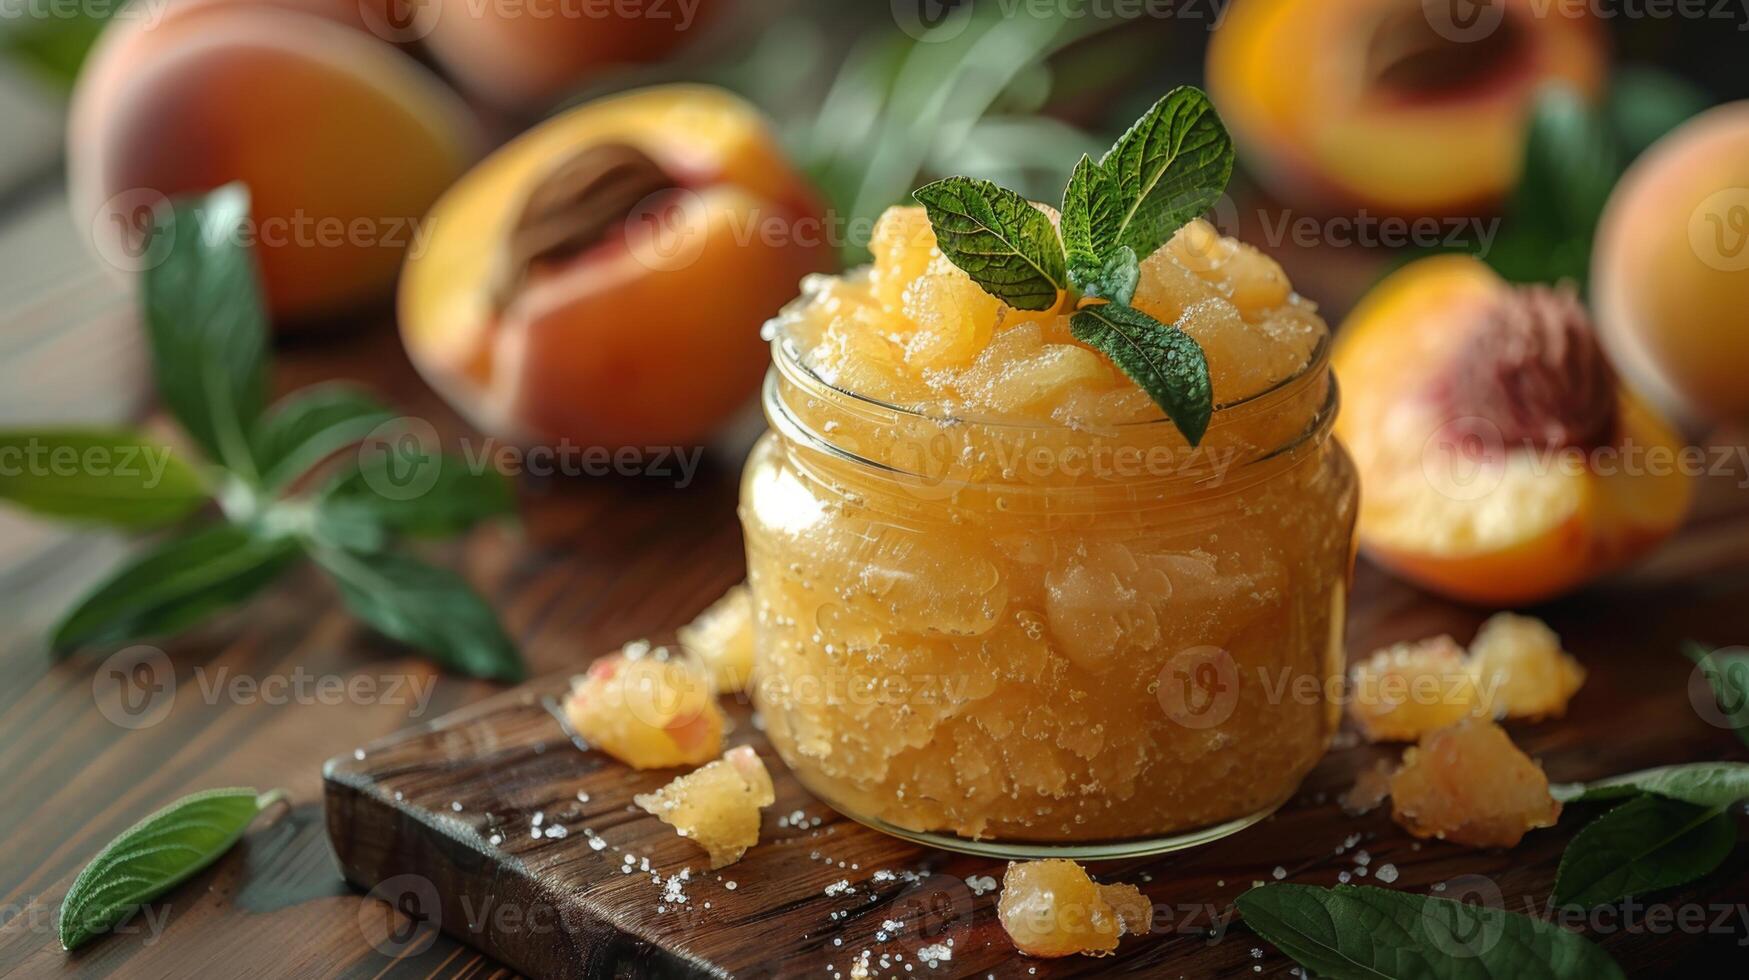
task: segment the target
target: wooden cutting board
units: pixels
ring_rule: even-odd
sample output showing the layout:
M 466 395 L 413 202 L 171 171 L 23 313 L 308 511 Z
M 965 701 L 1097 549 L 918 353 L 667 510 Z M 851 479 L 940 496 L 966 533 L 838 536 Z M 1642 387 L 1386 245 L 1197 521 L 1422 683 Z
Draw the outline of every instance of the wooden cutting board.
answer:
M 673 772 L 637 772 L 574 746 L 552 711 L 567 682 L 557 676 L 519 688 L 330 762 L 325 771 L 328 831 L 347 879 L 384 901 L 364 904 L 360 928 L 385 953 L 414 955 L 435 926 L 529 976 L 544 978 L 626 976 L 849 977 L 860 960 L 871 977 L 1068 977 L 1125 973 L 1179 977 L 1287 975 L 1292 965 L 1237 920 L 1232 899 L 1257 882 L 1278 880 L 1331 885 L 1342 879 L 1497 903 L 1515 911 L 1541 912 L 1564 846 L 1596 809 L 1572 807 L 1557 828 L 1535 833 L 1510 852 L 1482 852 L 1412 839 L 1390 821 L 1387 808 L 1359 817 L 1345 815 L 1335 801 L 1359 771 L 1396 751 L 1342 739 L 1285 808 L 1258 827 L 1203 848 L 1158 858 L 1096 865 L 1099 879 L 1136 883 L 1156 905 L 1155 935 L 1125 941 L 1114 958 L 1042 961 L 1019 958 L 994 917 L 1001 862 L 920 848 L 862 827 L 814 800 L 788 774 L 757 729 L 749 706 L 726 698 L 733 723 L 729 743 L 754 745 L 774 775 L 778 802 L 764 812 L 761 844 L 730 868 L 708 873 L 702 851 L 630 803 L 634 795 L 663 785 Z M 1514 737 L 1558 781 L 1589 779 L 1668 762 L 1749 758 L 1743 743 L 1696 712 L 1678 643 L 1689 635 L 1724 643 L 1749 638 L 1740 590 L 1685 576 L 1602 592 L 1542 610 L 1592 672 L 1565 721 L 1512 728 Z M 1568 922 L 1605 946 L 1632 976 L 1716 976 L 1749 956 L 1749 846 L 1714 873 L 1685 889 L 1655 895 L 1656 917 Z M 1466 641 L 1485 614 L 1432 601 L 1363 566 L 1351 617 L 1350 650 L 1447 631 Z M 1676 913 L 1696 906 L 1705 930 L 1671 928 Z

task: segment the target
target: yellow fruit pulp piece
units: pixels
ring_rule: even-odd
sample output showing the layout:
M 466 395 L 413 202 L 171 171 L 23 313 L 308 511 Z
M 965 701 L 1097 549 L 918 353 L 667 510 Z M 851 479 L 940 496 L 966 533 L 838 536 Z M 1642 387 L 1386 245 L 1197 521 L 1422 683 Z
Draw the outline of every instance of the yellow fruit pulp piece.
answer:
M 1477 848 L 1509 848 L 1517 845 L 1528 830 L 1554 826 L 1562 807 L 1550 794 L 1547 778 L 1538 765 L 1515 746 L 1501 727 L 1485 719 L 1470 719 L 1424 736 L 1417 746 L 1406 749 L 1402 766 L 1390 782 L 1394 820 L 1417 837 L 1440 839 Z
M 678 638 L 682 646 L 709 666 L 719 693 L 731 693 L 745 690 L 752 673 L 754 638 L 754 610 L 747 587 L 743 584 L 733 587 L 689 624 L 678 629 Z
M 571 726 L 593 748 L 597 748 L 638 770 L 699 764 L 720 754 L 724 720 L 715 698 L 714 683 L 704 667 L 689 658 L 676 656 L 639 640 L 619 652 L 598 659 L 585 674 L 574 679 L 563 709 Z
M 723 757 L 674 780 L 654 793 L 636 795 L 635 804 L 676 829 L 679 835 L 693 841 L 708 852 L 712 870 L 732 864 L 758 842 L 761 809 L 775 802 L 774 787 L 764 764 L 752 747 L 742 746 L 729 750 Z
M 1008 864 L 998 903 L 998 918 L 1019 951 L 1029 956 L 1052 958 L 1078 954 L 1105 956 L 1116 950 L 1121 935 L 1148 933 L 1152 915 L 1152 904 L 1132 885 L 1099 885 L 1074 861 L 1051 859 Z

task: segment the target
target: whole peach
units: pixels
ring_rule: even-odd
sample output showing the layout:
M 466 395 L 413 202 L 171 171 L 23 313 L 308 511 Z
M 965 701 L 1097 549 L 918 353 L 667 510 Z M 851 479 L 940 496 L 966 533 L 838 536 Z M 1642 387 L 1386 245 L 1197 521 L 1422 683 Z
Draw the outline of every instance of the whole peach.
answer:
M 75 219 L 90 235 L 97 253 L 121 273 L 134 273 L 156 259 L 141 217 L 166 196 L 203 191 L 238 179 L 249 186 L 253 203 L 251 231 L 271 311 L 279 322 L 303 323 L 386 294 L 405 252 L 422 240 L 418 218 L 476 153 L 475 123 L 460 100 L 412 58 L 363 29 L 336 0 L 194 0 L 165 9 L 160 19 L 122 14 L 107 28 L 75 86 L 68 137 L 69 180 Z
M 1602 339 L 1619 368 L 1642 393 L 1673 414 L 1691 423 L 1749 421 L 1749 259 L 1749 100 L 1710 109 L 1669 134 L 1635 162 L 1613 192 L 1600 225 L 1593 256 L 1592 286 Z
M 426 44 L 437 61 L 469 92 L 502 108 L 532 110 L 549 105 L 586 79 L 610 68 L 658 61 L 700 33 L 704 24 L 725 5 L 718 0 L 429 0 L 433 4 L 418 22 Z

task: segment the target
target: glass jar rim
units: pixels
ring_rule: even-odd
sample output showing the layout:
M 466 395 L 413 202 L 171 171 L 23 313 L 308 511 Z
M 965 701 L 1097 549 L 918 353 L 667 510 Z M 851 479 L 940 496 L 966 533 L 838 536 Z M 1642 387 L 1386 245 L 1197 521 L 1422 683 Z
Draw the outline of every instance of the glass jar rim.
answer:
M 869 456 L 834 439 L 830 428 L 819 429 L 798 415 L 783 395 L 786 388 L 830 403 L 869 422 L 900 427 L 908 423 L 944 427 L 978 427 L 1019 440 L 1079 432 L 1092 439 L 1160 435 L 1160 445 L 1183 459 L 1139 478 L 1165 493 L 1231 491 L 1250 484 L 1277 464 L 1298 459 L 1306 448 L 1321 446 L 1332 433 L 1340 399 L 1336 380 L 1330 369 L 1331 339 L 1326 331 L 1301 369 L 1254 394 L 1217 406 L 1203 442 L 1191 448 L 1167 417 L 1119 423 L 1079 425 L 1057 421 L 1033 422 L 934 413 L 872 397 L 830 383 L 806 363 L 799 350 L 781 330 L 771 338 L 773 366 L 767 375 L 762 398 L 770 425 L 788 439 L 863 470 L 905 483 L 939 481 L 939 477 Z M 1302 389 L 1323 380 L 1328 388 L 1305 415 L 1305 424 L 1279 433 L 1279 440 L 1268 444 L 1243 443 L 1219 446 L 1210 438 L 1226 428 L 1256 419 L 1309 392 Z M 1009 488 L 1015 493 L 1076 492 L 1072 487 L 1043 488 L 1022 485 Z M 1109 485 L 1078 488 L 1080 492 L 1101 492 L 1120 488 Z M 1209 462 L 1223 451 L 1225 459 L 1211 475 Z

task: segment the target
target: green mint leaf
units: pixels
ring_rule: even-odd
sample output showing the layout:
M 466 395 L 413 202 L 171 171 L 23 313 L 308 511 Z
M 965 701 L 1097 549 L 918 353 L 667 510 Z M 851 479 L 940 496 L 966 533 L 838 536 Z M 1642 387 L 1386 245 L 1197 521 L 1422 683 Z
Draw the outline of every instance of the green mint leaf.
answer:
M 1071 284 L 1085 293 L 1088 284 L 1096 279 L 1117 244 L 1122 208 L 1116 184 L 1107 172 L 1089 157 L 1084 154 L 1073 171 L 1063 197 L 1061 217 L 1062 237 L 1067 259 L 1067 270 Z
M 247 478 L 254 475 L 246 437 L 265 403 L 267 384 L 267 328 L 254 259 L 241 234 L 249 215 L 249 195 L 241 184 L 229 184 L 202 197 L 181 200 L 156 214 L 154 234 L 169 236 L 170 248 L 162 261 L 143 272 L 142 299 L 159 395 L 170 412 L 213 458 Z
M 1020 195 L 987 181 L 963 177 L 950 177 L 921 187 L 912 195 L 926 209 L 942 253 L 986 291 L 1015 309 L 1044 310 L 1054 306 L 1067 283 L 1062 245 L 1049 218 Z
M 1234 168 L 1234 151 L 1231 139 L 1204 91 L 1186 86 L 1172 90 L 1137 121 L 1102 158 L 1100 165 L 1116 183 L 1121 210 L 1114 241 L 1131 246 L 1139 259 L 1145 259 L 1169 241 L 1177 230 L 1212 207 L 1224 193 Z
M 361 441 L 375 429 L 396 416 L 369 392 L 348 384 L 332 383 L 312 386 L 290 394 L 275 404 L 258 422 L 250 440 L 263 486 L 271 490 L 282 488 L 336 452 Z
M 317 514 L 318 527 L 334 534 L 375 525 L 389 532 L 419 536 L 448 536 L 467 530 L 481 522 L 515 514 L 515 493 L 509 481 L 494 469 L 475 470 L 461 457 L 417 450 L 392 460 L 379 455 L 341 472 L 323 493 Z M 330 538 L 356 550 L 366 550 L 342 537 Z
M 1555 784 L 1550 787 L 1551 796 L 1562 802 L 1588 802 L 1618 800 L 1648 794 L 1703 807 L 1720 807 L 1749 798 L 1749 763 L 1723 762 L 1706 762 L 1654 768 L 1582 784 Z
M 1715 695 L 1717 708 L 1745 744 L 1749 744 L 1749 654 L 1742 651 L 1715 651 L 1690 642 L 1684 646 L 1684 654 L 1698 666 L 1711 686 Z
M 336 582 L 345 601 L 354 614 L 386 636 L 419 650 L 446 668 L 470 676 L 507 681 L 521 680 L 527 671 L 515 646 L 504 632 L 490 606 L 459 577 L 445 570 L 396 553 L 359 553 L 317 545 L 311 554 Z
M 1125 305 L 1107 304 L 1088 307 L 1073 314 L 1070 330 L 1076 339 L 1104 353 L 1161 407 L 1193 447 L 1199 444 L 1206 431 L 1213 411 L 1211 386 L 1205 354 L 1190 335 Z
M 1133 297 L 1140 279 L 1140 267 L 1134 252 L 1128 245 L 1119 245 L 1107 260 L 1081 282 L 1076 285 L 1087 298 L 1100 298 L 1121 306 L 1127 306 Z
M 108 844 L 79 874 L 62 902 L 59 918 L 59 938 L 64 949 L 71 950 L 81 946 L 131 913 L 212 864 L 236 843 L 257 814 L 281 797 L 277 790 L 260 796 L 252 787 L 207 790 L 181 798 L 130 827 Z
M 108 578 L 66 614 L 52 634 L 51 647 L 60 654 L 82 646 L 124 642 L 172 634 L 248 598 L 279 576 L 298 552 L 294 541 L 284 538 L 265 538 L 237 525 L 216 525 L 155 545 Z
M 1555 906 L 1589 908 L 1687 883 L 1715 870 L 1733 850 L 1737 836 L 1735 819 L 1721 806 L 1704 807 L 1652 795 L 1633 798 L 1584 827 L 1567 847 L 1560 864 L 1552 897 Z
M 1625 975 L 1607 953 L 1580 936 L 1542 920 L 1500 909 L 1373 887 L 1341 886 L 1330 888 L 1289 884 L 1270 884 L 1250 889 L 1235 900 L 1247 925 L 1313 975 L 1338 980 L 1374 980 L 1411 976 L 1424 980 L 1471 980 L 1482 977 L 1536 977 L 1540 980 L 1621 980 Z
M 136 530 L 164 527 L 189 516 L 210 498 L 199 472 L 176 456 L 172 449 L 128 431 L 68 428 L 0 431 L 0 498 L 40 514 L 62 519 Z

